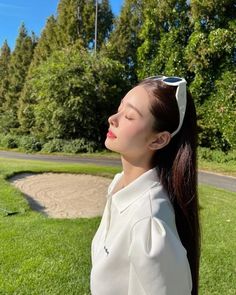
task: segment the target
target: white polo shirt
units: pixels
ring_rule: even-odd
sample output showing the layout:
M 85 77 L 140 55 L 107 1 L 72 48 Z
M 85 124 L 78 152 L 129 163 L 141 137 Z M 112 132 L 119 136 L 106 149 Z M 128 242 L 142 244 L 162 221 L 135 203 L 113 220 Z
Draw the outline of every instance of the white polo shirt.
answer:
M 108 190 L 107 202 L 100 225 L 93 239 L 92 245 L 91 293 L 97 295 L 191 295 L 192 283 L 190 269 L 186 254 L 186 251 L 181 243 L 176 229 L 174 211 L 167 194 L 158 180 L 156 169 L 154 168 L 146 172 L 139 177 L 127 186 L 114 194 L 112 192 L 116 184 L 122 176 L 123 172 L 116 175 L 113 180 Z

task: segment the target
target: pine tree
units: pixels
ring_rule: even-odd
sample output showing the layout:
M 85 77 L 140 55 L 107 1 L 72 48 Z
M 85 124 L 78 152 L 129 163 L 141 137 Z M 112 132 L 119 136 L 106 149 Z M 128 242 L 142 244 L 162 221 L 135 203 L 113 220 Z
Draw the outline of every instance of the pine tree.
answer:
M 34 51 L 32 62 L 30 64 L 27 76 L 25 80 L 24 86 L 22 90 L 19 98 L 19 102 L 18 117 L 20 124 L 20 131 L 24 133 L 28 133 L 34 121 L 33 115 L 31 111 L 32 99 L 30 99 L 30 90 L 28 86 L 27 81 L 31 79 L 34 71 L 41 63 L 48 59 L 53 52 L 59 48 L 58 34 L 57 21 L 53 15 L 48 18 L 45 26 L 39 39 L 36 44 Z
M 41 63 L 39 62 L 46 60 L 50 55 L 53 51 L 59 49 L 58 35 L 57 28 L 57 23 L 55 18 L 53 15 L 48 18 L 45 26 L 37 43 L 37 45 L 34 51 L 33 62 L 32 60 L 31 66 L 35 66 L 39 64 Z
M 61 0 L 58 6 L 58 16 L 57 20 L 58 26 L 58 32 L 60 47 L 63 48 L 73 45 L 77 44 L 81 45 L 85 48 L 93 48 L 95 35 L 94 29 L 95 19 L 95 0 Z M 97 48 L 101 47 L 102 43 L 107 39 L 112 28 L 113 15 L 108 0 L 102 0 L 98 5 L 98 16 L 99 14 L 98 22 L 98 39 Z
M 61 0 L 58 5 L 57 11 L 58 17 L 57 16 L 58 30 L 58 35 L 61 49 L 62 48 L 71 45 L 75 44 L 75 43 L 78 38 L 78 25 L 79 20 L 78 11 L 78 5 L 77 0 Z
M 97 44 L 97 48 L 101 48 L 101 47 L 105 41 L 105 44 L 108 39 L 113 28 L 113 24 L 114 16 L 111 9 L 110 5 L 109 0 L 103 0 L 98 6 L 98 29 Z
M 143 23 L 142 17 L 143 4 L 143 0 L 125 0 L 120 15 L 115 22 L 115 28 L 110 37 L 108 43 L 106 47 L 106 51 L 109 57 L 115 59 L 119 61 L 125 66 L 126 70 L 126 78 L 131 81 L 129 82 L 134 85 L 137 81 L 137 48 L 140 46 L 139 33 Z
M 20 28 L 18 37 L 16 41 L 16 45 L 14 50 L 12 53 L 9 66 L 9 85 L 5 101 L 2 107 L 2 112 L 0 120 L 1 122 L 1 127 L 4 132 L 8 132 L 11 128 L 15 128 L 19 126 L 17 117 L 17 113 L 19 105 L 19 99 L 25 80 L 28 70 L 29 66 L 31 62 L 35 45 L 33 41 L 35 38 L 28 35 L 27 31 L 23 23 Z
M 5 101 L 5 98 L 9 83 L 9 65 L 11 53 L 10 48 L 7 42 L 6 39 L 1 49 L 0 58 L 0 109 Z

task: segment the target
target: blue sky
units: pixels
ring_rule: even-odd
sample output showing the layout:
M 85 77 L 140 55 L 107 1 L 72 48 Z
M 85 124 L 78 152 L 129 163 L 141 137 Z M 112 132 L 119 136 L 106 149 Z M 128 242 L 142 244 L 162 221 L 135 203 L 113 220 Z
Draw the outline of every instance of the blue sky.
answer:
M 18 35 L 19 27 L 23 21 L 29 33 L 32 31 L 34 31 L 38 37 L 46 22 L 46 19 L 51 15 L 56 14 L 56 10 L 59 0 L 0 0 L 0 48 L 6 38 L 8 43 L 13 51 L 14 47 L 15 41 Z M 119 13 L 123 0 L 110 0 L 113 12 L 117 15 Z

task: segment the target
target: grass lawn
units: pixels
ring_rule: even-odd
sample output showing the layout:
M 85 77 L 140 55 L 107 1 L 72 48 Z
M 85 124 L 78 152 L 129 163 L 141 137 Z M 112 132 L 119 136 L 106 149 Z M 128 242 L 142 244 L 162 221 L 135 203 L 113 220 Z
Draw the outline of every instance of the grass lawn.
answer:
M 235 229 L 236 225 L 236 193 L 229 192 L 203 185 L 199 189 L 201 211 L 202 243 L 201 263 L 200 276 L 200 295 L 232 295 L 236 293 L 235 282 L 235 277 L 236 253 L 235 249 L 236 241 Z
M 19 212 L 19 214 L 7 215 L 5 211 L 0 210 L 0 235 L 1 239 L 0 248 L 0 294 L 44 295 L 69 294 L 81 295 L 89 294 L 90 252 L 90 243 L 101 218 L 81 219 L 72 220 L 47 218 L 38 213 L 31 210 L 20 192 L 6 182 L 6 178 L 19 172 L 41 172 L 48 171 L 97 174 L 112 177 L 120 168 L 102 167 L 90 165 L 67 164 L 17 160 L 0 159 L 0 208 L 12 212 Z M 233 234 L 236 223 L 236 194 L 205 186 L 200 186 L 200 196 L 202 227 L 202 249 L 200 291 L 200 295 L 224 294 L 228 295 L 235 294 L 233 275 L 233 269 L 235 265 L 235 251 L 236 238 Z
M 211 171 L 217 173 L 236 177 L 236 162 L 234 161 L 227 163 L 216 163 L 204 160 L 200 160 L 202 161 L 199 161 L 199 168 L 200 170 Z

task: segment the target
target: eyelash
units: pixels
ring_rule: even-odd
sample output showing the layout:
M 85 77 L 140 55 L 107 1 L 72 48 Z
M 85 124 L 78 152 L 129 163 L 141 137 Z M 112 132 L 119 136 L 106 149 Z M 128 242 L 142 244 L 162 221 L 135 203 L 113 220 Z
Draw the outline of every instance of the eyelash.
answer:
M 128 120 L 132 120 L 134 119 L 126 115 L 124 117 Z M 117 113 L 118 113 L 122 110 L 120 110 L 118 108 Z

